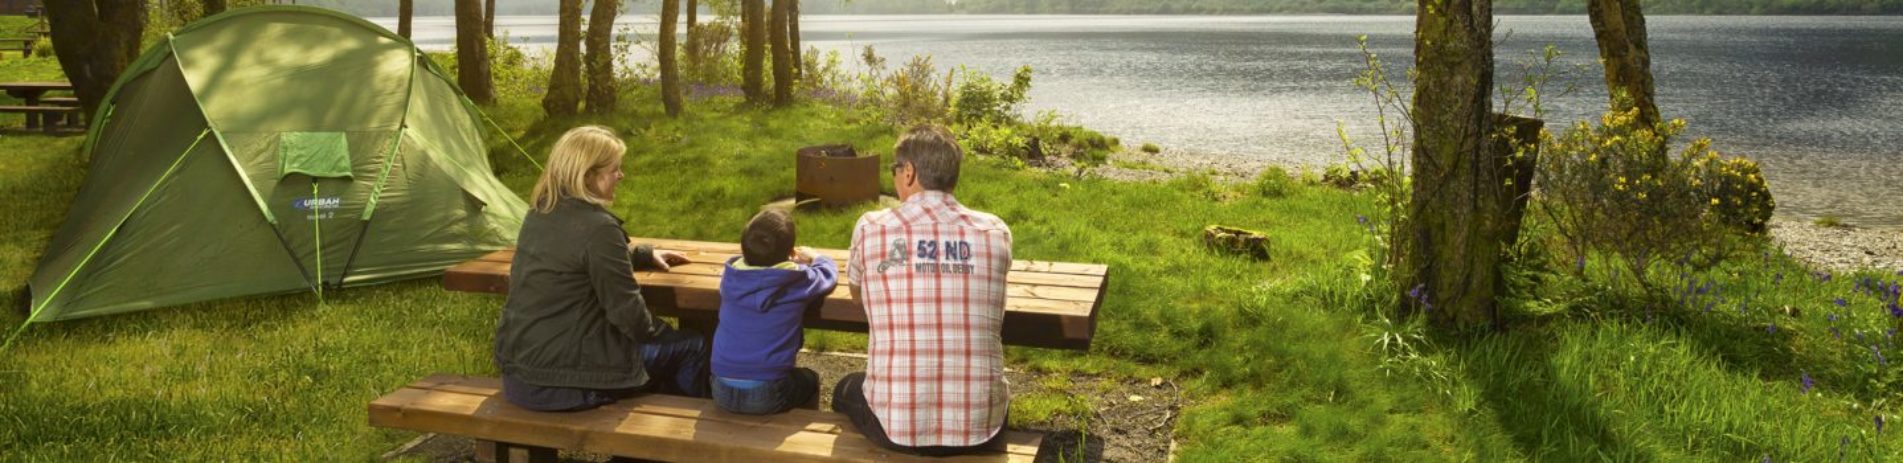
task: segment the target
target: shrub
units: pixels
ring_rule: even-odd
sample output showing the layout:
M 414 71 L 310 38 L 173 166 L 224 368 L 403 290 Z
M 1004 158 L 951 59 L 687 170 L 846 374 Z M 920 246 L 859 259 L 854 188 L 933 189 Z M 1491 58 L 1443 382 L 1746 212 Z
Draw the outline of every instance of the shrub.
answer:
M 888 122 L 897 127 L 906 127 L 919 124 L 942 122 L 947 117 L 946 106 L 948 96 L 945 92 L 946 85 L 939 78 L 930 56 L 920 55 L 914 57 L 903 66 L 889 74 L 882 74 L 879 68 L 873 68 L 868 75 L 870 83 L 865 91 L 866 99 L 872 107 L 883 111 Z M 877 59 L 868 46 L 866 54 L 869 63 L 876 58 L 878 64 L 883 64 L 883 59 Z
M 1721 157 L 1717 152 L 1711 152 L 1696 161 L 1706 195 L 1712 199 L 1712 212 L 1718 222 L 1750 233 L 1762 233 L 1766 231 L 1776 205 L 1775 201 L 1757 163 L 1751 159 L 1735 156 Z
M 45 58 L 55 57 L 55 51 L 51 39 L 44 39 L 42 40 L 37 40 L 31 50 L 31 56 Z
M 1142 144 L 1140 148 L 1141 151 L 1146 153 L 1155 154 L 1160 153 L 1160 147 L 1159 147 L 1153 143 L 1147 143 Z
M 1012 122 L 1018 119 L 1017 108 L 1024 101 L 1031 84 L 1032 68 L 1027 66 L 1019 67 L 1009 85 L 998 82 L 985 73 L 961 67 L 951 102 L 950 109 L 953 122 L 966 124 L 983 123 L 1001 123 Z
M 1379 164 L 1363 166 L 1338 163 L 1327 166 L 1321 175 L 1319 182 L 1342 188 L 1354 188 L 1372 185 L 1386 185 L 1389 180 L 1394 178 L 1393 173 L 1389 168 L 1380 166 Z M 1407 179 L 1403 178 L 1401 183 L 1406 183 Z
M 1847 226 L 1839 217 L 1832 215 L 1825 215 L 1814 220 L 1813 224 L 1820 227 L 1831 228 L 1843 228 Z
M 1264 197 L 1271 198 L 1279 198 L 1287 195 L 1295 189 L 1296 179 L 1284 168 L 1277 166 L 1270 166 L 1257 175 L 1254 183 L 1258 193 Z
M 1212 201 L 1224 202 L 1239 198 L 1246 194 L 1209 172 L 1194 172 L 1172 179 L 1169 183 L 1172 187 Z
M 712 21 L 698 22 L 692 28 L 692 34 L 697 38 L 694 42 L 682 44 L 681 59 L 685 80 L 711 84 L 737 84 L 741 81 L 740 54 L 735 40 L 737 27 L 733 19 L 719 19 Z
M 1635 280 L 1650 289 L 1646 273 L 1655 263 L 1669 261 L 1705 268 L 1728 254 L 1727 229 L 1713 212 L 1720 202 L 1703 176 L 1711 159 L 1718 159 L 1707 138 L 1695 140 L 1676 156 L 1667 151 L 1672 139 L 1685 129 L 1681 119 L 1646 127 L 1636 122 L 1637 110 L 1607 113 L 1596 126 L 1580 121 L 1561 135 L 1543 134 L 1545 151 L 1537 179 L 1545 197 L 1541 203 L 1558 236 L 1580 257 L 1593 250 L 1618 257 Z
M 1029 158 L 1029 140 L 1013 125 L 987 124 L 959 125 L 956 131 L 959 135 L 961 146 L 973 154 L 1019 158 Z

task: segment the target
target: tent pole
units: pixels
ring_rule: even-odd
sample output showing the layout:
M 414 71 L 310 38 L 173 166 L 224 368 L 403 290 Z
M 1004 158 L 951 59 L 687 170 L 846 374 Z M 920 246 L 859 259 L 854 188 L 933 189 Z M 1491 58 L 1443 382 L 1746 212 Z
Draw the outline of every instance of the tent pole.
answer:
M 412 47 L 412 57 L 408 83 L 406 87 L 405 109 L 397 131 L 385 160 L 377 182 L 367 203 L 363 215 L 360 219 L 360 227 L 358 235 L 337 281 L 337 287 L 341 288 L 367 235 L 367 231 L 377 203 L 385 186 L 394 161 L 400 154 L 401 143 L 407 131 L 407 119 L 411 109 L 418 62 L 429 59 Z
M 317 276 L 314 288 L 320 305 L 324 304 L 322 275 L 323 267 L 323 244 L 321 234 L 321 221 L 323 217 L 320 210 L 318 178 L 314 176 L 307 176 L 311 187 L 312 195 L 309 205 L 311 209 L 311 220 L 313 227 L 313 241 Z
M 519 153 L 540 171 L 545 171 L 544 167 L 530 155 L 502 128 L 498 124 L 476 105 L 464 95 L 463 98 L 468 103 L 471 108 L 475 108 L 477 113 L 508 141 L 514 146 Z
M 86 265 L 92 260 L 108 241 L 115 236 L 117 232 L 141 207 L 160 186 L 164 185 L 182 162 L 212 130 L 208 126 L 174 161 L 167 169 L 126 213 L 110 231 L 96 243 L 88 253 L 39 305 L 30 311 L 25 321 L 8 336 L 5 342 L 0 344 L 0 353 L 8 350 L 11 344 L 37 316 L 43 311 Z

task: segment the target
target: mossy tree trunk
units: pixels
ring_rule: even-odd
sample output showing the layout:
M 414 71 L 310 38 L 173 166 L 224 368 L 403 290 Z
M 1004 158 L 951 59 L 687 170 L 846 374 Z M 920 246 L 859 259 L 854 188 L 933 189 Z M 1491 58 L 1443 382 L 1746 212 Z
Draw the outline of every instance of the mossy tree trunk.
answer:
M 492 41 L 495 37 L 494 29 L 496 16 L 496 0 L 486 0 L 484 11 L 484 36 Z
M 772 56 L 773 89 L 774 89 L 773 101 L 776 106 L 784 106 L 792 101 L 792 73 L 793 65 L 788 33 L 788 15 L 790 11 L 790 0 L 772 0 L 771 23 L 769 27 Z
M 94 115 L 117 78 L 139 54 L 147 13 L 144 2 L 140 0 L 45 0 L 43 4 L 57 58 L 88 118 Z
M 700 66 L 698 54 L 700 49 L 699 42 L 700 31 L 697 30 L 697 13 L 699 8 L 698 0 L 686 0 L 685 48 L 690 51 L 686 56 L 686 65 L 689 75 L 700 76 Z
M 1461 330 L 1491 325 L 1496 319 L 1495 295 L 1503 252 L 1501 223 L 1508 206 L 1502 202 L 1505 172 L 1490 153 L 1488 136 L 1491 132 L 1490 97 L 1493 69 L 1491 0 L 1419 0 L 1415 50 L 1417 75 L 1413 103 L 1414 148 L 1410 159 L 1413 177 L 1410 204 L 1397 235 L 1395 277 L 1406 308 L 1415 313 L 1425 313 L 1436 326 Z
M 544 112 L 551 116 L 575 115 L 583 93 L 580 68 L 581 16 L 582 0 L 560 0 L 560 9 L 558 23 L 558 42 L 552 71 L 543 104 Z
M 661 83 L 661 98 L 666 112 L 670 117 L 679 116 L 682 111 L 682 99 L 680 85 L 680 74 L 677 63 L 678 48 L 675 43 L 677 19 L 679 15 L 680 0 L 661 0 L 662 4 L 658 42 L 659 50 L 658 58 Z
M 786 0 L 790 4 L 788 16 L 788 35 L 790 47 L 793 53 L 791 57 L 793 80 L 803 79 L 803 57 L 800 42 L 800 30 L 799 26 L 800 12 L 800 0 Z
M 471 100 L 480 104 L 491 104 L 494 100 L 494 95 L 491 68 L 487 51 L 487 40 L 482 33 L 482 14 L 480 0 L 456 0 L 455 7 L 457 42 L 458 84 Z
M 753 103 L 759 103 L 765 100 L 763 71 L 767 34 L 765 21 L 764 0 L 740 0 L 742 8 L 743 84 L 743 92 L 747 101 Z
M 614 74 L 615 62 L 612 39 L 614 22 L 620 11 L 621 0 L 594 0 L 586 37 L 587 109 L 592 114 L 611 114 L 615 108 L 618 92 Z
M 407 39 L 411 37 L 412 31 L 412 21 L 414 14 L 414 0 L 400 0 L 399 5 L 399 14 L 398 31 L 399 35 Z
M 1654 80 L 1651 71 L 1645 24 L 1639 0 L 1588 0 L 1588 13 L 1604 68 L 1607 86 L 1614 110 L 1625 111 L 1638 107 L 1640 127 L 1651 127 L 1661 121 L 1655 98 Z

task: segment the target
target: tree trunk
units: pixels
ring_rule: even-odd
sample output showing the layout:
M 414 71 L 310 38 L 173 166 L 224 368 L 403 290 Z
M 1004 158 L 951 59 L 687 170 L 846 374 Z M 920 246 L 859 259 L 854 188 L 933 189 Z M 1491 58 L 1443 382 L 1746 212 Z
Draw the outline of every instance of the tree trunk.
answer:
M 411 37 L 412 29 L 412 20 L 414 13 L 414 0 L 400 0 L 399 5 L 399 14 L 398 31 L 399 35 L 407 39 Z
M 1413 175 L 1411 203 L 1397 235 L 1395 279 L 1410 311 L 1425 312 L 1436 325 L 1461 330 L 1491 325 L 1498 319 L 1495 297 L 1503 251 L 1502 222 L 1509 206 L 1502 201 L 1506 173 L 1489 149 L 1492 120 L 1489 112 L 1493 70 L 1491 0 L 1419 0 L 1415 51 L 1417 75 L 1413 101 L 1414 149 L 1410 160 Z
M 679 116 L 682 111 L 682 99 L 680 87 L 680 75 L 676 61 L 678 48 L 675 43 L 677 18 L 679 13 L 680 0 L 661 0 L 662 4 L 658 42 L 659 50 L 658 58 L 661 82 L 661 96 L 665 111 L 670 117 Z
M 589 22 L 586 43 L 587 103 L 588 111 L 595 114 L 611 114 L 616 104 L 617 90 L 614 77 L 615 60 L 612 44 L 614 22 L 620 11 L 620 0 L 595 0 Z
M 788 29 L 790 48 L 792 52 L 792 65 L 794 80 L 803 79 L 803 57 L 800 42 L 799 20 L 800 16 L 800 0 L 787 0 L 790 4 L 788 19 Z
M 686 7 L 686 26 L 688 29 L 688 34 L 690 38 L 693 36 L 692 29 L 697 23 L 697 11 L 699 7 L 698 0 L 687 0 Z
M 581 14 L 582 0 L 560 0 L 560 13 L 558 25 L 558 41 L 553 68 L 543 104 L 546 114 L 553 116 L 575 115 L 582 96 L 580 68 Z
M 456 0 L 455 11 L 457 34 L 457 52 L 458 82 L 464 92 L 471 100 L 481 104 L 490 104 L 494 102 L 493 86 L 486 46 L 487 42 L 482 33 L 482 16 L 480 0 Z
M 1637 106 L 1642 127 L 1651 127 L 1661 121 L 1655 101 L 1654 82 L 1651 72 L 1645 25 L 1639 0 L 1588 0 L 1588 13 L 1604 67 L 1607 85 L 1614 110 L 1625 111 Z
M 484 11 L 484 36 L 492 41 L 495 37 L 494 26 L 496 15 L 496 0 L 486 0 Z
M 140 42 L 146 22 L 146 10 L 143 0 L 45 0 L 43 6 L 58 60 L 84 110 L 85 117 L 89 119 L 95 114 L 115 81 L 140 52 Z
M 765 100 L 762 74 L 765 56 L 766 29 L 763 0 L 740 0 L 742 5 L 743 89 L 747 102 L 758 103 Z
M 687 73 L 694 76 L 700 76 L 699 49 L 699 32 L 696 27 L 697 21 L 698 0 L 686 0 L 685 48 L 688 52 L 685 57 Z
M 208 17 L 226 11 L 227 7 L 226 0 L 204 0 L 202 3 L 202 12 L 201 17 Z
M 773 101 L 776 106 L 788 105 L 792 98 L 792 55 L 788 40 L 788 14 L 790 10 L 790 0 L 772 0 L 771 24 L 769 28 L 772 57 L 773 89 Z

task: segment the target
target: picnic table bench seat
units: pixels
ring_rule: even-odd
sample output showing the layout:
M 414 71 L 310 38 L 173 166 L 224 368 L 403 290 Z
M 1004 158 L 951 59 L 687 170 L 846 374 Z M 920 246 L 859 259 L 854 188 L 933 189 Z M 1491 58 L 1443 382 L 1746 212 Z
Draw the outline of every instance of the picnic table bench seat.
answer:
M 1005 344 L 1087 351 L 1094 332 L 1097 309 L 1101 306 L 1109 277 L 1106 265 L 1016 260 L 1008 276 L 1006 310 L 1003 331 Z M 718 313 L 720 276 L 727 260 L 740 254 L 738 243 L 632 238 L 631 242 L 681 252 L 693 262 L 662 272 L 635 272 L 635 278 L 640 284 L 646 301 L 656 314 L 689 318 L 712 318 Z M 445 272 L 443 286 L 452 291 L 506 293 L 514 250 L 501 250 L 455 266 Z M 807 313 L 803 324 L 808 328 L 863 332 L 867 330 L 864 310 L 845 287 L 849 283 L 842 267 L 840 286 L 814 311 Z M 816 249 L 846 266 L 848 250 Z
M 554 461 L 557 449 L 666 461 L 723 462 L 835 462 L 842 461 L 1031 462 L 1036 459 L 1042 439 L 1038 433 L 1006 431 L 1004 448 L 996 453 L 943 458 L 925 458 L 896 453 L 880 448 L 857 433 L 843 415 L 802 409 L 766 416 L 735 415 L 718 410 L 710 400 L 655 394 L 641 395 L 596 409 L 577 412 L 537 412 L 516 407 L 499 396 L 500 379 L 436 373 L 369 403 L 368 418 L 371 426 L 465 436 L 492 443 L 496 461 L 511 461 L 511 448 L 525 450 L 529 461 Z

